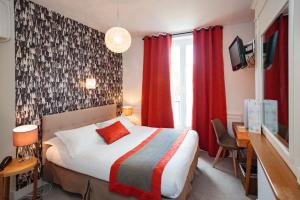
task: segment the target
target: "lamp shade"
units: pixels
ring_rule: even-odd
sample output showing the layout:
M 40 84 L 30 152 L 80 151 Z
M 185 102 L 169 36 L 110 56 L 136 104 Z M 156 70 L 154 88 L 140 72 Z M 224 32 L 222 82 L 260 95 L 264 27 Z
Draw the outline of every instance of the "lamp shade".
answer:
M 131 44 L 131 38 L 130 34 L 126 29 L 119 27 L 111 27 L 105 34 L 105 43 L 108 49 L 116 53 L 122 53 L 128 50 Z
M 126 116 L 129 116 L 133 114 L 133 108 L 130 106 L 123 106 L 122 109 L 122 114 Z
M 27 146 L 28 145 L 36 143 L 38 140 L 38 129 L 36 125 L 23 125 L 13 129 L 13 145 L 17 147 Z
M 86 89 L 95 89 L 96 87 L 96 79 L 90 78 L 91 79 L 86 79 Z

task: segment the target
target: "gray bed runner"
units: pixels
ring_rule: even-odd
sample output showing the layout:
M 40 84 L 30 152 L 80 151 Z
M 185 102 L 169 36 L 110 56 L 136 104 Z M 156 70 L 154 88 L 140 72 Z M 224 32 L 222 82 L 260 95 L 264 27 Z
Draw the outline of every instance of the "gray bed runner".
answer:
M 153 175 L 155 168 L 160 167 L 159 171 L 163 169 L 166 164 L 159 163 L 165 159 L 169 160 L 175 152 L 183 140 L 188 130 L 164 128 L 165 129 L 159 129 L 155 132 L 138 146 L 121 157 L 119 161 L 116 161 L 117 166 L 117 171 L 113 172 L 113 166 L 111 172 L 112 173 L 116 173 L 115 178 L 117 179 L 111 181 L 114 182 L 119 186 L 116 186 L 117 190 L 112 188 L 113 191 L 117 191 L 119 192 L 125 190 L 125 195 L 133 195 L 138 197 L 143 194 L 139 193 L 146 193 L 151 194 L 155 188 L 159 188 L 159 194 L 160 192 L 160 186 L 162 171 L 158 173 L 160 177 L 153 177 L 158 175 L 156 174 Z M 153 183 L 154 179 L 155 181 L 160 183 Z M 133 192 L 129 192 L 131 188 Z

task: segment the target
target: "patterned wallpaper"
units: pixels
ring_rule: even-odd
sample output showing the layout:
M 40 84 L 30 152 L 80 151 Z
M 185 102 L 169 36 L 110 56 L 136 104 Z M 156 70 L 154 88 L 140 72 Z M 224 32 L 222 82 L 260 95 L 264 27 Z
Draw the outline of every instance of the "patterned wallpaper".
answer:
M 93 107 L 115 103 L 118 105 L 118 112 L 120 112 L 122 104 L 122 55 L 113 53 L 105 47 L 104 38 L 104 34 L 34 3 L 26 0 L 15 0 L 15 31 L 16 41 L 15 48 L 16 58 L 15 56 L 16 66 L 15 72 L 16 80 L 16 125 L 31 124 L 41 125 L 41 116 L 57 113 Z M 17 189 L 26 185 L 32 178 L 32 174 L 18 176 Z M 84 87 L 85 79 L 92 77 L 96 79 L 96 90 L 88 90 Z M 39 150 L 36 156 L 40 156 Z

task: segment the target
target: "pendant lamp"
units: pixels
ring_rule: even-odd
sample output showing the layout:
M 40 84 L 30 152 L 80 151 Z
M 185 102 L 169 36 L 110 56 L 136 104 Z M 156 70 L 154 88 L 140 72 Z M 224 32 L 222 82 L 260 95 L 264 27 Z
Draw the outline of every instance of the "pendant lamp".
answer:
M 125 29 L 121 27 L 117 26 L 109 29 L 105 34 L 105 41 L 106 47 L 110 50 L 115 53 L 122 53 L 128 50 L 131 44 L 131 37 L 129 32 Z M 117 21 L 119 24 L 119 10 L 118 1 L 117 4 Z

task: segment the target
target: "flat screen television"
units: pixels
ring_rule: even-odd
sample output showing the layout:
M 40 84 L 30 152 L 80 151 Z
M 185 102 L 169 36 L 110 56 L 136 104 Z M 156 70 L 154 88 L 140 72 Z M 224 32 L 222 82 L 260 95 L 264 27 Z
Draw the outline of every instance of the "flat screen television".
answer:
M 229 47 L 229 50 L 232 67 L 233 71 L 234 71 L 238 70 L 247 66 L 247 63 L 245 53 L 245 48 L 242 39 L 237 36 L 234 40 Z
M 264 50 L 263 55 L 264 53 L 264 68 L 267 69 L 271 67 L 273 63 L 274 59 L 275 52 L 278 38 L 278 31 L 275 31 L 270 37 L 268 41 L 263 44 Z

